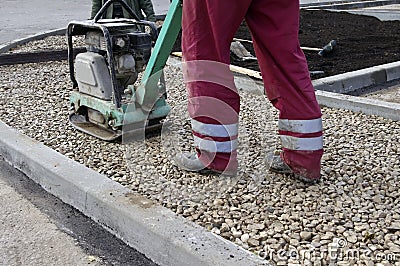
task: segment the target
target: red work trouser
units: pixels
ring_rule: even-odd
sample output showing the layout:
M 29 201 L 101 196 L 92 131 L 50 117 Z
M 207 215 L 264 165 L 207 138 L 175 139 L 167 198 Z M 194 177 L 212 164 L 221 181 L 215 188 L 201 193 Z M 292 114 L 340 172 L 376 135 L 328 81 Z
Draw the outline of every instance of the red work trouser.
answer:
M 320 174 L 320 162 L 322 154 L 322 130 L 321 113 L 310 78 L 307 63 L 298 41 L 299 15 L 299 1 L 289 0 L 183 0 L 182 36 L 182 49 L 185 62 L 185 80 L 189 97 L 188 110 L 192 120 L 192 128 L 198 153 L 201 161 L 210 168 L 222 171 L 235 169 L 237 165 L 237 137 L 238 117 L 240 106 L 239 97 L 233 81 L 233 74 L 229 71 L 230 55 L 230 44 L 241 22 L 245 19 L 251 32 L 256 53 L 264 82 L 265 91 L 270 101 L 279 111 L 279 132 L 283 149 L 281 156 L 294 172 L 309 178 L 318 178 Z

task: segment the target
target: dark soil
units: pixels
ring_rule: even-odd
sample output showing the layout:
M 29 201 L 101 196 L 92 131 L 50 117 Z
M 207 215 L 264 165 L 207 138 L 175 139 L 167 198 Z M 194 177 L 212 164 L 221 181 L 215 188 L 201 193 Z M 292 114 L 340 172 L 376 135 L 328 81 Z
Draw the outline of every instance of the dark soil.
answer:
M 301 46 L 323 47 L 333 39 L 337 41 L 337 45 L 332 54 L 324 58 L 315 53 L 305 52 L 309 65 L 309 69 L 313 71 L 322 70 L 329 76 L 392 62 L 400 61 L 400 21 L 381 21 L 375 17 L 351 14 L 344 12 L 312 11 L 301 11 L 299 38 Z
M 317 71 L 323 71 L 324 75 L 312 76 L 314 78 L 324 77 L 361 69 L 391 62 L 400 61 L 400 21 L 381 21 L 374 17 L 360 15 L 356 15 L 344 12 L 333 12 L 321 10 L 313 11 L 305 10 L 301 10 L 299 35 L 300 45 L 306 47 L 321 48 L 326 45 L 332 40 L 336 40 L 337 44 L 332 53 L 324 57 L 320 56 L 317 52 L 304 51 L 309 65 L 310 72 Z M 244 22 L 235 37 L 237 38 L 251 40 L 251 36 L 247 27 Z M 259 70 L 257 62 L 249 63 L 243 63 L 232 58 L 232 64 L 241 66 L 255 70 Z M 241 43 L 254 55 L 252 44 L 244 43 Z

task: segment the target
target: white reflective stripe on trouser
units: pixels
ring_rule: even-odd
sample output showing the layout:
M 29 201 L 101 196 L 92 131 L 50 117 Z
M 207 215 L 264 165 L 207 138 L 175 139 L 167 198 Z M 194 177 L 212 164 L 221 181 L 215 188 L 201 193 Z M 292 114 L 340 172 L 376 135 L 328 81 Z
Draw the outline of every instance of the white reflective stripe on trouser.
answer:
M 237 149 L 238 143 L 237 139 L 229 141 L 222 141 L 224 142 L 215 141 L 207 139 L 207 140 L 194 136 L 194 144 L 198 149 L 214 153 L 218 152 L 229 153 L 234 151 Z
M 221 125 L 211 124 L 206 124 L 193 119 L 191 119 L 191 122 L 192 130 L 202 135 L 204 135 L 214 137 L 230 137 L 237 136 L 238 134 L 238 124 Z
M 279 129 L 280 130 L 306 134 L 307 133 L 314 133 L 322 131 L 322 120 L 323 119 L 319 118 L 318 119 L 308 120 L 297 120 L 279 119 L 278 125 Z
M 304 138 L 292 137 L 294 136 L 281 135 L 280 138 L 281 138 L 282 146 L 287 149 L 294 150 L 312 151 L 321 150 L 323 147 L 323 137 Z

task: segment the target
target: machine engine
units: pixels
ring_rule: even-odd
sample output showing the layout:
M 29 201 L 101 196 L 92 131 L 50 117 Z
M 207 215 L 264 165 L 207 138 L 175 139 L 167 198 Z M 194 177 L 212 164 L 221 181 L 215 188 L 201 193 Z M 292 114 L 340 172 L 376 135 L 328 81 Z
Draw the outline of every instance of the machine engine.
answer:
M 110 32 L 110 39 L 112 50 L 112 63 L 107 54 L 107 41 L 102 31 L 88 31 L 85 36 L 85 41 L 87 52 L 78 54 L 75 59 L 76 78 L 80 92 L 87 94 L 106 100 L 110 100 L 112 96 L 112 80 L 110 76 L 110 64 L 114 64 L 111 69 L 114 69 L 117 82 L 117 88 L 122 96 L 127 86 L 135 83 L 138 77 L 138 73 L 144 71 L 151 54 L 152 42 L 152 38 L 149 33 L 138 31 L 130 31 L 118 30 L 120 31 Z

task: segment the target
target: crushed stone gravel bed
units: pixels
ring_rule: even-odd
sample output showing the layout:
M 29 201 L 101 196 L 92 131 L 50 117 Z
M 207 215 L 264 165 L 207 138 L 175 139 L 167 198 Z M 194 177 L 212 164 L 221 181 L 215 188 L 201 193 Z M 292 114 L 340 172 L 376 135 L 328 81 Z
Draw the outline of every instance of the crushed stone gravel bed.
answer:
M 17 46 L 3 53 L 6 54 L 23 53 L 39 51 L 60 50 L 68 48 L 67 44 L 67 40 L 66 36 L 62 35 L 56 35 L 52 36 L 49 36 L 42 39 L 34 40 Z M 74 48 L 80 46 L 84 46 L 84 38 L 81 36 L 73 36 L 72 39 Z
M 144 140 L 126 144 L 104 142 L 76 130 L 68 123 L 69 105 L 69 95 L 71 91 L 67 61 L 0 67 L 0 120 L 70 158 L 91 168 L 163 205 L 182 216 L 278 265 L 400 265 L 400 193 L 399 189 L 400 167 L 400 123 L 379 117 L 323 107 L 325 153 L 322 162 L 322 182 L 316 185 L 307 186 L 286 176 L 268 173 L 267 153 L 277 148 L 277 113 L 261 94 L 240 90 L 242 103 L 239 156 L 240 170 L 238 178 L 231 178 L 197 174 L 180 171 L 174 164 L 172 158 L 176 152 L 192 150 L 190 128 L 190 122 L 186 113 L 186 94 L 180 69 L 173 65 L 165 69 L 171 114 L 167 117 L 171 123 L 163 129 L 162 133 Z M 31 42 L 28 49 L 33 49 Z

